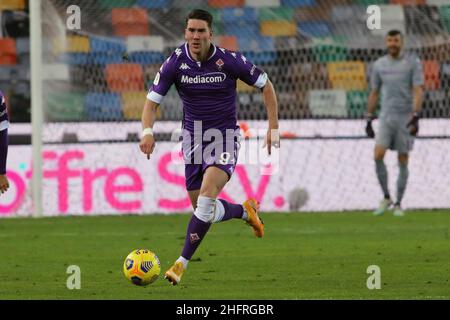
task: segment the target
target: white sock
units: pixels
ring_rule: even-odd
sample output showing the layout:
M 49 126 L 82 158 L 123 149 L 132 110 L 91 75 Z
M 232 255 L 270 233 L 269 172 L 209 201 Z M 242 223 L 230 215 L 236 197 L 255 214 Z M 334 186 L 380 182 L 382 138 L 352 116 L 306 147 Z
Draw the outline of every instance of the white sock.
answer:
M 242 219 L 246 221 L 248 220 L 248 215 L 246 210 L 244 206 L 243 208 L 243 214 Z
M 185 258 L 181 256 L 175 261 L 178 262 L 182 262 L 182 263 L 184 267 L 184 269 L 186 269 L 189 262 L 189 260 L 185 259 Z

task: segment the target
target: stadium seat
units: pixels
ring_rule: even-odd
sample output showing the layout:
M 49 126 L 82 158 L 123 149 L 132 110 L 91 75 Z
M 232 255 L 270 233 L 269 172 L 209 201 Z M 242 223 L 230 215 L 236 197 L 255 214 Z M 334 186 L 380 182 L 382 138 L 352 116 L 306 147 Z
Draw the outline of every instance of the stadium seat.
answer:
M 95 121 L 107 121 L 122 120 L 123 116 L 122 115 L 121 99 L 119 95 L 115 93 L 88 93 L 85 98 L 85 102 L 84 106 L 86 115 L 88 120 Z
M 275 51 L 274 43 L 274 39 L 272 37 L 256 36 L 255 35 L 251 36 L 246 36 L 242 35 L 238 37 L 238 42 L 240 51 L 267 52 L 271 52 Z
M 311 114 L 316 117 L 347 117 L 346 96 L 346 90 L 310 90 L 308 95 L 309 107 Z
M 276 7 L 275 8 L 271 7 L 272 8 L 263 8 L 259 9 L 258 16 L 259 22 L 270 21 L 294 21 L 294 9 L 292 8 Z
M 30 42 L 28 37 L 24 37 L 20 38 L 16 38 L 16 51 L 18 60 L 18 64 L 19 64 L 25 68 L 29 69 L 30 63 Z
M 367 105 L 367 101 L 369 93 L 369 91 L 356 90 L 356 91 L 352 90 L 351 91 L 347 91 L 347 107 L 348 117 L 353 118 L 359 118 L 363 117 L 366 111 Z
M 45 108 L 47 121 L 80 121 L 84 120 L 84 100 L 85 98 L 83 93 L 71 92 L 50 92 L 45 98 L 47 107 Z
M 282 0 L 281 3 L 282 6 L 287 7 L 311 7 L 316 6 L 316 1 L 314 0 Z
M 422 61 L 424 77 L 425 82 L 424 86 L 426 90 L 438 90 L 440 87 L 440 65 L 437 61 L 431 60 L 424 60 L 426 61 Z
M 160 8 L 169 8 L 171 4 L 170 1 L 171 0 L 150 0 L 152 1 L 146 0 L 137 0 L 136 5 L 143 8 L 153 9 Z
M 255 23 L 258 21 L 258 17 L 257 10 L 254 8 L 224 8 L 221 13 L 222 21 L 222 22 L 226 24 L 230 24 L 244 21 L 245 22 L 251 23 Z
M 330 12 L 332 7 L 331 6 L 327 6 L 325 7 L 324 7 L 319 10 L 318 11 L 316 7 L 304 7 L 296 8 L 294 12 L 294 20 L 298 22 L 322 21 L 329 21 L 330 19 Z M 282 8 L 285 9 L 291 9 L 289 8 Z
M 0 38 L 0 65 L 13 65 L 17 64 L 16 43 L 15 39 L 11 38 Z
M 223 24 L 223 30 L 224 34 L 237 36 L 240 43 L 241 43 L 241 38 L 243 38 L 248 39 L 259 35 L 260 29 L 260 25 L 256 22 L 252 23 L 243 21 L 240 21 L 235 23 Z
M 123 113 L 124 119 L 129 120 L 140 120 L 142 115 L 142 111 L 145 101 L 147 93 L 146 91 L 140 91 L 136 92 L 122 92 L 122 101 Z M 157 108 L 160 109 L 162 108 Z
M 385 4 L 389 3 L 389 0 L 353 0 L 354 3 L 359 5 L 363 5 L 367 7 L 367 6 L 372 5 L 376 5 Z
M 248 7 L 262 8 L 266 7 L 270 7 L 272 8 L 276 7 L 280 7 L 281 3 L 281 0 L 245 0 L 245 6 Z
M 231 51 L 239 51 L 238 41 L 236 36 L 232 36 L 225 35 L 221 36 L 216 36 L 215 39 L 215 44 L 221 47 Z
M 26 6 L 25 5 L 25 0 L 2 0 L 0 3 L 0 10 L 24 10 Z
M 146 9 L 134 8 L 114 8 L 111 12 L 112 23 L 114 34 L 118 36 L 141 35 L 149 35 L 149 18 Z
M 215 8 L 237 7 L 242 7 L 245 5 L 245 1 L 243 0 L 208 0 L 208 6 Z
M 90 52 L 90 43 L 88 37 L 80 36 L 68 36 L 64 39 L 59 37 L 53 39 L 53 52 L 56 54 L 63 52 L 80 52 L 85 53 Z
M 129 54 L 129 62 L 131 63 L 135 63 L 143 65 L 154 64 L 162 64 L 166 58 L 161 52 L 133 52 Z
M 327 66 L 329 78 L 332 84 L 333 89 L 356 90 L 366 90 L 367 86 L 365 71 L 365 63 L 358 61 L 348 61 L 344 62 L 329 62 Z
M 126 47 L 125 42 L 122 38 L 112 37 L 90 37 L 90 45 L 91 51 L 95 53 L 98 52 L 117 52 L 122 53 L 126 51 Z
M 144 85 L 144 80 L 143 71 L 141 65 L 137 64 L 133 64 L 111 64 L 107 65 L 105 71 L 107 84 L 110 91 L 115 92 L 134 91 L 138 91 L 145 90 Z
M 124 8 L 131 7 L 135 4 L 136 0 L 100 0 L 100 5 L 101 7 L 106 9 L 119 8 Z
M 261 35 L 266 36 L 276 37 L 281 36 L 295 36 L 297 32 L 297 26 L 294 22 L 284 21 L 263 21 L 265 22 L 261 22 Z
M 128 36 L 126 42 L 127 52 L 145 51 L 154 52 L 163 52 L 164 48 L 164 41 L 163 37 L 159 36 Z
M 12 11 L 8 10 L 2 11 L 0 9 L 0 19 L 2 27 L 2 31 L 3 35 L 14 38 L 23 37 L 29 37 L 30 32 L 29 21 L 28 13 L 22 11 L 16 10 L 18 11 Z
M 449 34 L 450 32 L 450 5 L 444 5 L 439 7 L 439 11 L 441 19 L 441 21 L 444 26 L 444 27 Z
M 422 5 L 426 4 L 426 0 L 390 0 L 390 3 L 393 4 L 397 4 L 406 6 L 409 5 Z
M 303 35 L 307 37 L 319 38 L 326 37 L 331 35 L 331 31 L 328 23 L 326 22 L 315 22 L 309 21 L 311 22 L 302 22 L 298 23 L 298 32 Z
M 348 49 L 346 47 L 342 46 L 323 44 L 318 44 L 313 47 L 313 51 L 314 61 L 318 62 L 344 61 L 347 60 Z

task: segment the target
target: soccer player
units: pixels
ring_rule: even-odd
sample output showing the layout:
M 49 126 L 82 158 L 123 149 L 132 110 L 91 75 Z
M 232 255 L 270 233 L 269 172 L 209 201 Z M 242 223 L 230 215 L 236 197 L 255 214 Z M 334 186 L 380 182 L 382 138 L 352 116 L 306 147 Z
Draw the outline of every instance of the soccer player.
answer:
M 278 109 L 275 91 L 266 73 L 246 59 L 244 55 L 221 48 L 212 43 L 212 15 L 206 11 L 197 9 L 190 12 L 186 19 L 185 38 L 187 42 L 177 48 L 171 56 L 164 62 L 156 76 L 153 84 L 149 91 L 142 115 L 143 131 L 139 149 L 149 158 L 155 147 L 155 141 L 152 130 L 157 108 L 173 83 L 176 87 L 183 104 L 183 136 L 182 149 L 184 154 L 186 186 L 194 211 L 187 228 L 184 247 L 179 258 L 165 274 L 165 278 L 174 285 L 178 284 L 191 258 L 212 224 L 234 218 L 242 219 L 251 226 L 257 237 L 264 237 L 264 226 L 258 214 L 259 204 L 253 199 L 248 199 L 243 205 L 230 203 L 217 197 L 230 178 L 235 168 L 238 156 L 239 142 L 236 108 L 236 91 L 237 79 L 261 89 L 268 114 L 269 127 L 265 141 L 269 155 L 272 147 L 279 148 L 278 121 Z M 207 135 L 214 135 L 214 141 L 208 140 Z M 216 151 L 224 148 L 226 152 Z
M 421 62 L 418 57 L 403 52 L 403 36 L 399 30 L 390 30 L 385 39 L 388 54 L 378 59 L 374 64 L 371 76 L 371 90 L 368 100 L 366 134 L 373 139 L 375 135 L 372 125 L 377 102 L 381 90 L 381 109 L 379 117 L 379 126 L 374 153 L 376 174 L 385 198 L 380 203 L 379 207 L 374 211 L 374 215 L 381 215 L 393 205 L 388 188 L 388 173 L 383 159 L 387 149 L 396 150 L 398 155 L 399 172 L 397 182 L 397 196 L 393 212 L 394 216 L 403 216 L 404 212 L 401 207 L 401 202 L 406 188 L 408 176 L 408 155 L 413 146 L 413 141 L 419 130 L 419 116 L 421 109 L 423 97 L 423 91 L 422 86 L 424 82 Z
M 8 118 L 5 98 L 2 92 L 0 90 L 0 194 L 1 194 L 7 191 L 9 187 L 9 182 L 6 176 L 6 165 L 8 146 L 8 131 L 7 133 L 8 125 Z

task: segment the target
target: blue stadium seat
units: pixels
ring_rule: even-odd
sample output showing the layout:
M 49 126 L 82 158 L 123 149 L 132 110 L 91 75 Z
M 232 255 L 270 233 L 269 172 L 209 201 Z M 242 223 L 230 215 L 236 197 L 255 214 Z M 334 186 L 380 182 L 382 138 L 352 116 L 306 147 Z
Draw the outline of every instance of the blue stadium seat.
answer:
M 271 51 L 275 51 L 275 47 L 273 38 L 271 37 L 258 36 L 253 34 L 254 35 L 248 36 L 242 35 L 238 38 L 239 50 L 242 51 L 252 51 L 259 52 L 266 51 L 264 52 Z
M 126 45 L 124 39 L 115 37 L 91 37 L 90 39 L 90 43 L 91 51 L 94 52 L 125 52 L 126 50 Z
M 238 38 L 242 37 L 243 38 L 250 38 L 255 37 L 260 34 L 260 28 L 259 23 L 247 23 L 244 21 L 238 21 L 240 22 L 223 24 L 223 34 L 228 35 L 233 35 L 238 37 Z
M 246 51 L 242 52 L 247 59 L 256 65 L 261 65 L 274 63 L 276 61 L 277 57 L 277 53 L 274 51 L 254 52 L 256 51 Z
M 129 54 L 130 62 L 133 63 L 138 63 L 143 65 L 154 64 L 160 64 L 165 61 L 165 56 L 160 52 L 134 52 Z
M 230 24 L 237 23 L 241 21 L 249 22 L 251 23 L 258 22 L 258 17 L 257 10 L 254 8 L 250 8 L 246 7 L 248 8 L 226 8 L 222 9 L 221 15 L 222 19 L 222 22 L 226 24 Z
M 86 64 L 92 64 L 101 65 L 114 64 L 123 63 L 122 54 L 122 52 L 97 52 L 95 53 L 90 53 Z
M 119 94 L 111 93 L 87 93 L 85 100 L 85 112 L 87 116 L 88 120 L 95 121 L 102 121 L 121 120 L 123 119 L 122 112 L 121 99 Z
M 324 22 L 301 22 L 299 23 L 298 24 L 298 29 L 299 33 L 305 36 L 314 37 L 326 37 L 331 35 L 331 31 L 328 23 Z
M 90 54 L 84 53 L 64 53 L 60 55 L 59 55 L 58 59 L 60 63 L 66 63 L 64 64 L 74 65 L 91 64 L 90 61 Z
M 154 9 L 155 8 L 169 8 L 171 5 L 172 0 L 150 0 L 152 1 L 146 0 L 138 0 L 136 3 L 137 6 L 144 8 Z
M 281 6 L 288 7 L 309 7 L 317 5 L 315 0 L 282 0 L 281 2 Z

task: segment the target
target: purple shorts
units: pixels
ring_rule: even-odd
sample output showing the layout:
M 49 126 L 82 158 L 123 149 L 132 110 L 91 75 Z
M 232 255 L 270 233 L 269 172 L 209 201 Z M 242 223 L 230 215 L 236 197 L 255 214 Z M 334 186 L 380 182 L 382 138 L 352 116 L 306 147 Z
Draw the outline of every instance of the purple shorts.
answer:
M 228 134 L 221 134 L 221 136 L 217 136 L 210 141 L 210 139 L 203 138 L 204 141 L 194 138 L 193 134 L 187 133 L 183 134 L 182 150 L 185 163 L 185 172 L 186 188 L 188 191 L 199 190 L 201 186 L 204 172 L 208 167 L 213 166 L 220 168 L 228 174 L 229 180 L 235 169 L 237 163 L 241 137 L 239 133 L 239 126 L 236 131 L 232 130 Z

